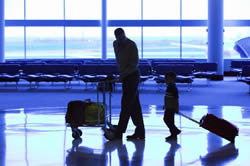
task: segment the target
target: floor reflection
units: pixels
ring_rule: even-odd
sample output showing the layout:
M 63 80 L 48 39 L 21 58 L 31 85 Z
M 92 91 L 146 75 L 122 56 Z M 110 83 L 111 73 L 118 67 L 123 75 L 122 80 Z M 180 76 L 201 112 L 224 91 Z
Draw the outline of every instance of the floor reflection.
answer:
M 131 141 L 134 145 L 135 146 L 135 150 L 133 154 L 131 161 L 128 156 L 128 152 L 126 146 L 127 145 L 123 143 L 123 140 L 108 141 L 104 143 L 104 146 L 100 153 L 94 151 L 96 150 L 88 147 L 81 146 L 82 140 L 83 139 L 79 138 L 72 141 L 72 148 L 68 150 L 68 154 L 66 158 L 66 165 L 69 166 L 79 166 L 86 165 L 101 166 L 105 166 L 110 165 L 109 163 L 111 162 L 113 157 L 112 157 L 111 153 L 117 150 L 117 154 L 118 158 L 116 161 L 121 166 L 142 166 L 143 164 L 143 154 L 145 145 L 145 141 L 141 140 L 137 140 Z
M 0 113 L 0 166 L 16 165 L 21 166 L 45 165 L 50 166 L 80 166 L 84 165 L 103 166 L 163 166 L 202 165 L 206 166 L 215 165 L 221 166 L 228 165 L 248 165 L 250 158 L 248 157 L 250 141 L 250 108 L 223 106 L 225 107 L 196 106 L 192 107 L 182 107 L 182 112 L 191 117 L 198 120 L 207 113 L 211 113 L 230 121 L 238 127 L 240 132 L 234 144 L 200 127 L 191 121 L 176 115 L 176 124 L 182 131 L 176 142 L 165 142 L 165 137 L 169 135 L 169 132 L 163 121 L 163 111 L 161 106 L 150 105 L 144 116 L 146 132 L 146 137 L 145 141 L 139 140 L 132 141 L 126 140 L 126 134 L 122 140 L 112 141 L 107 141 L 103 136 L 102 130 L 98 127 L 85 127 L 81 128 L 83 135 L 80 139 L 73 140 L 71 134 L 71 129 L 65 126 L 64 119 L 66 108 L 41 108 L 25 110 L 21 109 L 11 110 L 5 110 Z M 133 133 L 134 127 L 131 121 L 129 123 L 127 134 Z M 112 122 L 117 123 L 118 117 L 114 115 Z
M 171 141 L 173 142 L 168 142 L 170 143 L 170 147 L 169 150 L 166 155 L 164 159 L 164 165 L 167 166 L 175 166 L 175 154 L 178 149 L 181 148 L 181 144 L 180 146 L 176 141 Z
M 238 156 L 238 150 L 235 146 L 234 144 L 230 143 L 219 148 L 214 151 L 208 153 L 204 156 L 200 158 L 201 162 L 203 166 L 209 166 L 213 165 L 220 166 L 225 165 L 233 160 L 235 160 Z

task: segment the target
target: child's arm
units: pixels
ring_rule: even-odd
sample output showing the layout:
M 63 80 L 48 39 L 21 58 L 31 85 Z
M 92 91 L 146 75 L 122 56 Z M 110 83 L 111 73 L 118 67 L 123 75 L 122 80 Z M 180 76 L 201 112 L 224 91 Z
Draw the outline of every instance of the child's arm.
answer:
M 176 107 L 175 112 L 178 113 L 179 113 L 179 100 L 177 99 Z
M 177 114 L 179 111 L 179 103 L 178 98 L 171 97 L 165 96 L 164 106 L 165 110 L 168 109 L 172 109 L 173 110 L 174 109 Z

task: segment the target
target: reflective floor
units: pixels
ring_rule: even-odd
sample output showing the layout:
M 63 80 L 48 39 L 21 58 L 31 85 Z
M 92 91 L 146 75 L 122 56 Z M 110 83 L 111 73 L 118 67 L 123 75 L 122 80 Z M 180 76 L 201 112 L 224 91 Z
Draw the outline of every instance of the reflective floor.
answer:
M 193 122 L 178 115 L 175 116 L 176 124 L 182 131 L 178 138 L 177 142 L 167 143 L 164 138 L 170 134 L 162 119 L 163 113 L 162 106 L 151 105 L 143 106 L 144 114 L 144 121 L 146 128 L 146 136 L 145 141 L 140 140 L 132 141 L 126 140 L 126 135 L 132 134 L 134 130 L 134 126 L 130 120 L 127 132 L 124 135 L 122 140 L 112 141 L 108 141 L 103 137 L 103 133 L 100 127 L 81 127 L 83 134 L 81 139 L 73 140 L 71 129 L 65 126 L 64 119 L 66 108 L 55 108 L 19 109 L 11 109 L 3 110 L 0 114 L 0 166 L 6 166 L 83 166 L 96 166 L 100 165 L 104 166 L 158 166 L 167 165 L 171 166 L 194 165 L 203 165 L 207 166 L 220 165 L 241 165 L 245 166 L 250 164 L 249 152 L 250 142 L 250 108 L 226 106 L 222 107 L 197 106 L 191 107 L 182 106 L 181 111 L 185 114 L 199 121 L 205 113 L 212 113 L 229 121 L 236 125 L 239 129 L 239 136 L 236 138 L 235 145 L 226 140 L 209 132 Z M 118 110 L 114 110 L 111 123 L 116 124 L 118 119 Z

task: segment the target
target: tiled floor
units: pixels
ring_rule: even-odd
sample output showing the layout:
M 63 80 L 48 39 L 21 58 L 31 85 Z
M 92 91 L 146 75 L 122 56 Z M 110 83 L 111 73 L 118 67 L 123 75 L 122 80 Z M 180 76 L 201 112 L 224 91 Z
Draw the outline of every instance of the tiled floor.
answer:
M 241 165 L 245 166 L 249 164 L 250 160 L 249 156 L 250 138 L 250 108 L 226 106 L 222 107 L 197 106 L 191 107 L 183 107 L 182 112 L 187 115 L 192 117 L 197 120 L 207 113 L 212 113 L 229 121 L 238 126 L 239 130 L 239 135 L 236 139 L 235 144 L 232 144 L 228 141 L 207 131 L 196 124 L 182 117 L 176 115 L 176 124 L 183 131 L 178 137 L 178 141 L 170 143 L 165 142 L 165 138 L 169 133 L 162 119 L 163 111 L 160 106 L 150 105 L 143 108 L 147 110 L 144 116 L 144 120 L 146 127 L 146 137 L 145 141 L 140 140 L 134 141 L 130 141 L 126 140 L 126 135 L 133 133 L 134 127 L 130 120 L 128 129 L 122 140 L 108 142 L 103 136 L 102 127 L 85 127 L 81 128 L 83 133 L 81 139 L 73 140 L 71 129 L 65 126 L 64 119 L 66 108 L 54 108 L 20 109 L 4 110 L 0 115 L 0 157 L 0 166 L 7 166 L 96 166 L 100 165 L 111 166 L 130 166 L 149 166 L 174 165 L 178 166 L 185 165 L 204 165 L 208 166 L 215 165 Z M 112 123 L 116 123 L 118 119 L 117 109 L 112 118 Z

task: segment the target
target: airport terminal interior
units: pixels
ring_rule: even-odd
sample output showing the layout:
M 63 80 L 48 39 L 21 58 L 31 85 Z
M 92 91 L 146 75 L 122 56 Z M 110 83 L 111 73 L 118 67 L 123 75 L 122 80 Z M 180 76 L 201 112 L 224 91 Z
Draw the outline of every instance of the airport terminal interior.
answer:
M 32 0 L 0 0 L 0 166 L 157 166 L 249 166 L 250 126 L 250 21 L 250 0 L 187 0 L 151 0 Z M 104 130 L 110 128 L 110 124 L 116 125 L 120 118 L 122 94 L 123 90 L 113 46 L 115 38 L 114 30 L 119 27 L 123 28 L 127 37 L 136 43 L 138 50 L 138 69 L 140 73 L 140 81 L 138 90 L 145 128 L 145 139 L 127 139 L 126 137 L 134 133 L 135 127 L 130 117 L 127 129 L 121 139 L 108 140 L 104 135 Z M 176 74 L 176 84 L 179 94 L 179 113 L 174 116 L 175 124 L 181 131 L 176 140 L 165 141 L 170 132 L 163 119 L 164 113 L 164 99 L 167 87 L 164 77 L 165 73 L 173 70 Z M 78 127 L 78 134 L 72 131 L 71 124 L 66 122 L 66 114 L 68 110 L 70 101 L 91 101 L 98 104 L 91 109 L 95 121 L 87 122 L 87 118 Z M 204 127 L 204 118 L 209 115 L 213 115 L 223 122 L 229 122 L 238 132 L 212 120 L 212 128 L 221 132 Z M 227 133 L 225 137 L 218 133 Z

